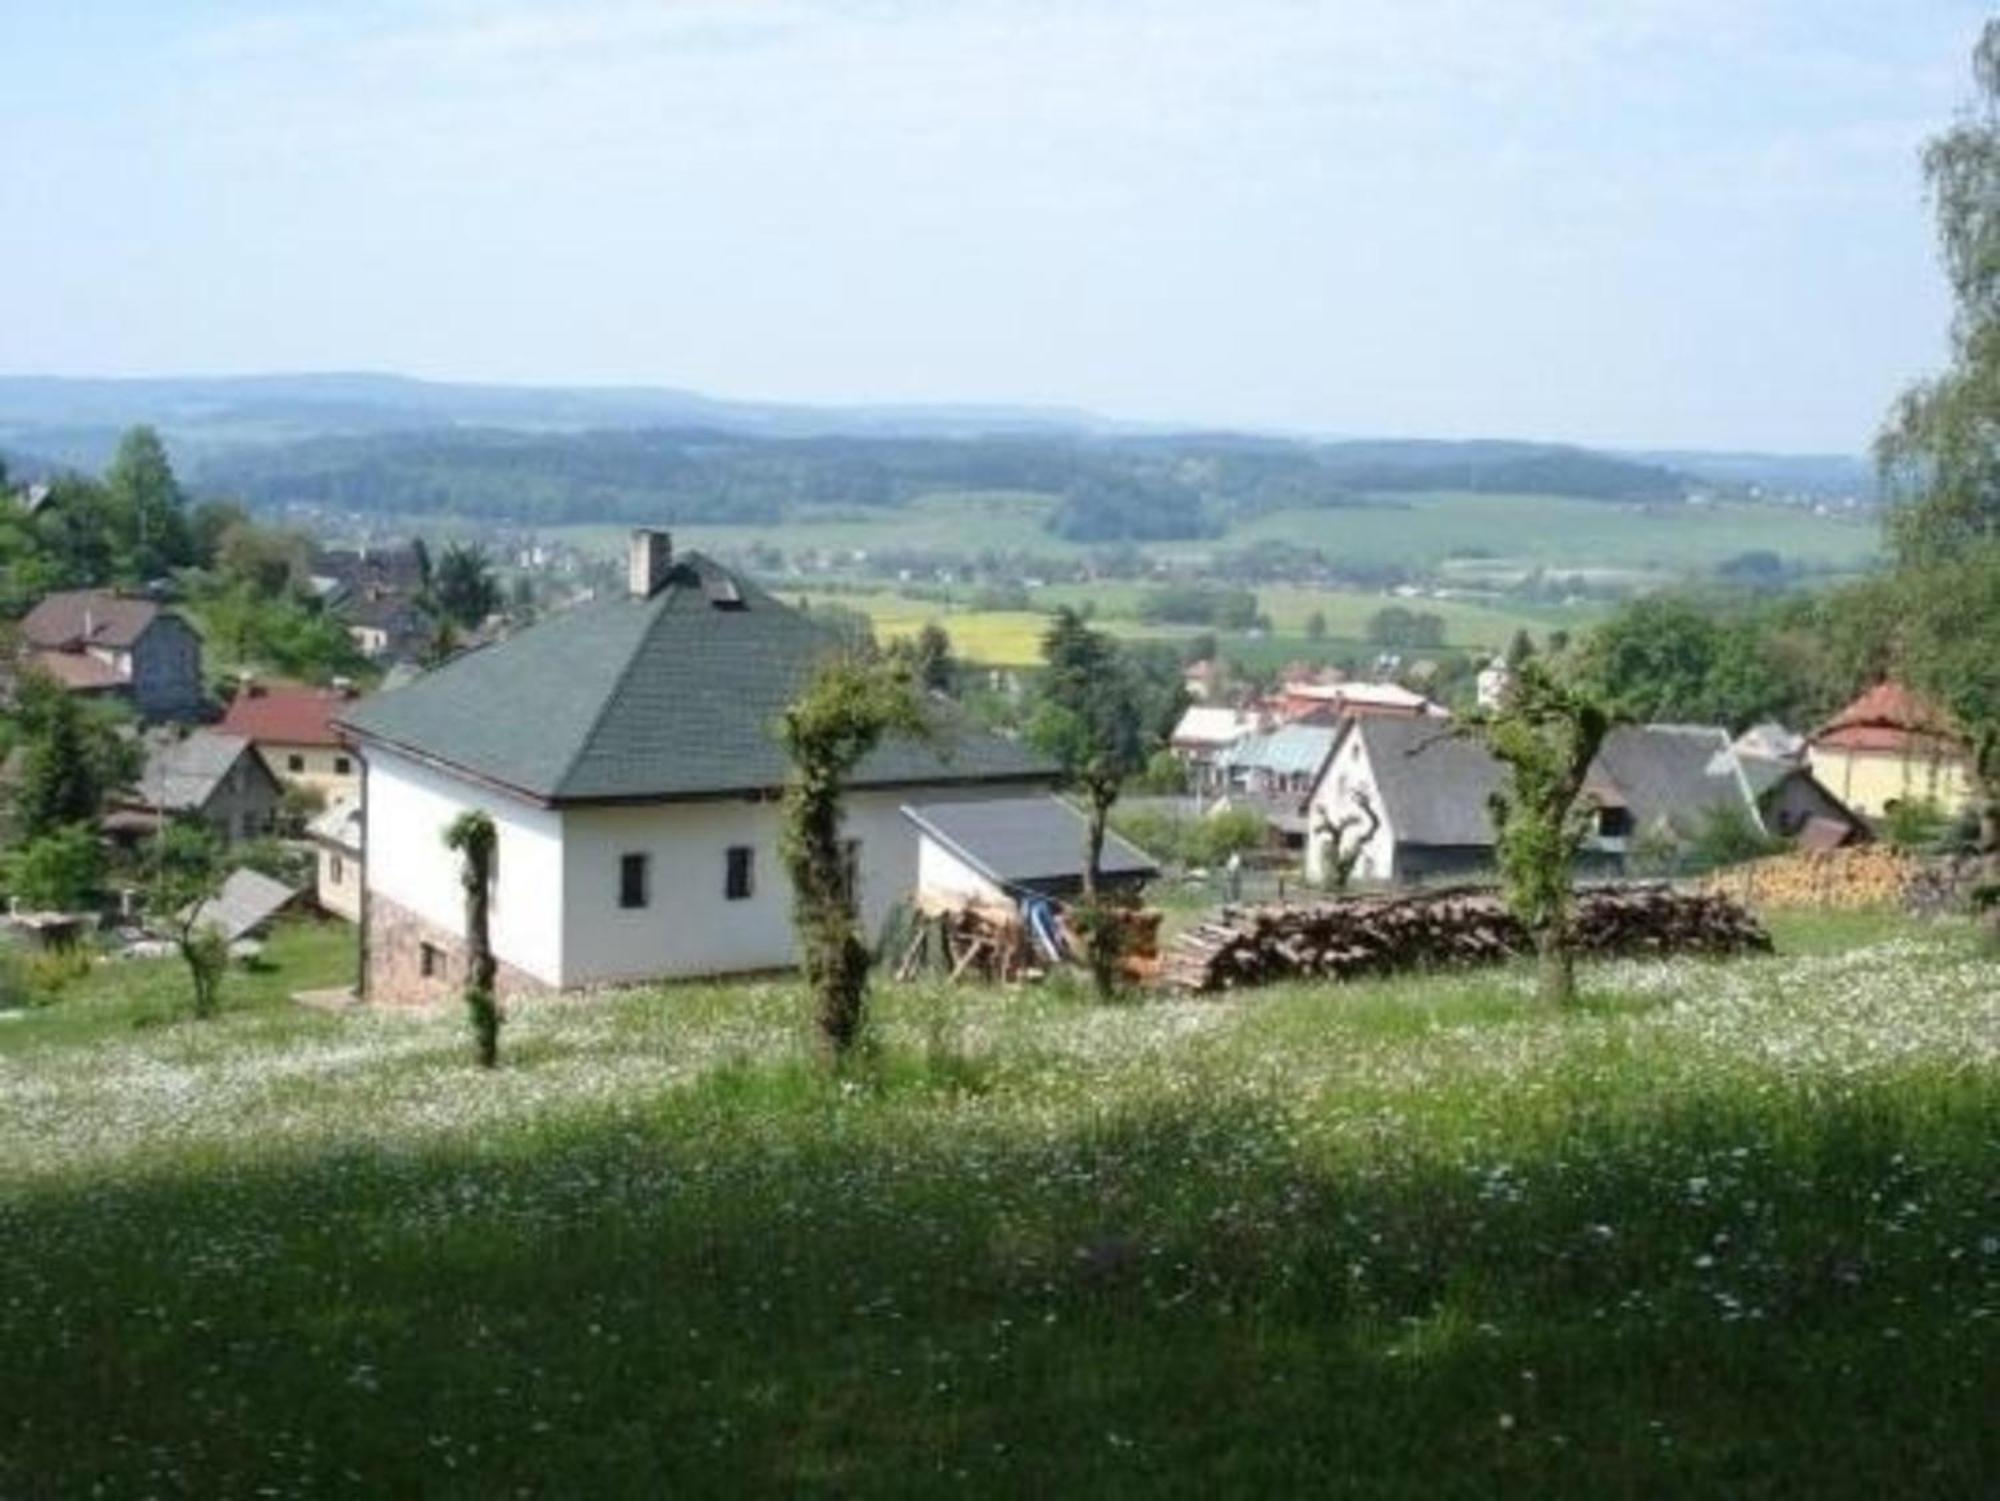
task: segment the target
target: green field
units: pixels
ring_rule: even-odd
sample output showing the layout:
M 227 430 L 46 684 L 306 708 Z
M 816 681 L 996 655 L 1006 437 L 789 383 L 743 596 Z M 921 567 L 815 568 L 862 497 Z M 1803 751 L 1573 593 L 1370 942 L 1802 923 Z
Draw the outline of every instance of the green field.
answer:
M 1588 966 L 1578 1011 L 1539 1015 L 1518 972 L 1100 1006 L 1068 990 L 888 989 L 873 1057 L 837 1079 L 812 1064 L 802 998 L 788 982 L 679 988 L 516 1007 L 498 1075 L 472 1069 L 458 1016 L 322 1015 L 279 1000 L 285 986 L 346 977 L 339 931 L 287 935 L 216 1022 L 171 1020 L 182 982 L 173 963 L 106 966 L 54 1007 L 0 1023 L 0 1495 L 759 1495 L 1982 1496 L 1998 1465 L 1993 1145 L 2000 1128 L 2000 1013 L 1967 928 L 1875 920 L 1779 930 L 1794 958 Z
M 1817 569 L 1850 570 L 1866 567 L 1880 552 L 1880 529 L 1872 515 L 1844 519 L 1743 503 L 1662 508 L 1558 497 L 1444 493 L 1400 496 L 1366 507 L 1273 512 L 1242 524 L 1223 539 L 1145 545 L 1149 555 L 1188 562 L 1267 538 L 1323 549 L 1335 561 L 1360 566 L 1440 567 L 1451 562 L 1519 570 L 1539 566 L 1670 576 L 1711 566 L 1746 551 L 1769 550 L 1794 563 Z M 839 521 L 793 520 L 776 527 L 676 526 L 676 534 L 690 547 L 726 550 L 766 541 L 790 552 L 818 549 L 849 551 L 892 547 L 970 553 L 990 548 L 1067 558 L 1086 555 L 1092 548 L 1060 539 L 1043 528 L 1054 501 L 1021 491 L 932 495 L 900 508 L 855 513 Z M 624 548 L 624 529 L 611 527 L 552 528 L 547 534 L 610 553 Z

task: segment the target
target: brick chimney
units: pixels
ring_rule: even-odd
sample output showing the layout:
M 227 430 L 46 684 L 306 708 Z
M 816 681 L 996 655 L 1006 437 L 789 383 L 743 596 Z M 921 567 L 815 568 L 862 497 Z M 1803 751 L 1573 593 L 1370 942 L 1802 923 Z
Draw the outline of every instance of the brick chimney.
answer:
M 637 528 L 631 534 L 629 560 L 628 589 L 632 598 L 650 599 L 665 583 L 672 566 L 672 546 L 670 533 L 664 529 Z

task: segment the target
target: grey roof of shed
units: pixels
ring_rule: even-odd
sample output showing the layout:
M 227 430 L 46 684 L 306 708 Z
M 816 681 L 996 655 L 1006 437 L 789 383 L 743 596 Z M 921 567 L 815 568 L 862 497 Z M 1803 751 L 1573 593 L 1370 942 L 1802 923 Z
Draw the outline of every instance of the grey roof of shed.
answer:
M 835 633 L 705 557 L 690 553 L 675 561 L 667 582 L 648 599 L 621 594 L 572 609 L 489 646 L 464 653 L 402 688 L 363 700 L 336 721 L 358 737 L 405 750 L 549 802 L 691 798 L 782 787 L 789 770 L 774 728 L 818 660 L 839 647 Z M 952 722 L 943 751 L 904 740 L 887 742 L 861 764 L 850 782 L 857 787 L 991 781 L 1048 781 L 1054 769 L 1020 744 Z
M 199 729 L 181 739 L 149 741 L 143 770 L 135 789 L 136 799 L 148 807 L 171 812 L 200 810 L 206 806 L 232 768 L 251 751 L 250 741 L 242 737 Z M 248 757 L 253 774 L 272 779 L 255 755 Z
M 196 910 L 195 926 L 219 928 L 226 941 L 233 943 L 265 924 L 299 895 L 299 891 L 247 867 L 231 872 L 217 896 L 204 903 Z
M 1706 816 L 1721 807 L 1734 806 L 1756 821 L 1754 794 L 1739 772 L 1727 732 L 1717 726 L 1653 725 L 1616 727 L 1606 738 L 1593 772 L 1608 777 L 1624 797 L 1636 827 L 1644 829 L 1664 824 L 1684 837 L 1698 833 Z
M 1024 886 L 1081 879 L 1086 826 L 1082 813 L 1054 795 L 957 802 L 929 802 L 902 808 L 903 816 L 987 878 L 1006 884 Z M 1099 866 L 1101 874 L 1114 879 L 1146 878 L 1158 874 L 1157 862 L 1114 832 L 1107 832 Z

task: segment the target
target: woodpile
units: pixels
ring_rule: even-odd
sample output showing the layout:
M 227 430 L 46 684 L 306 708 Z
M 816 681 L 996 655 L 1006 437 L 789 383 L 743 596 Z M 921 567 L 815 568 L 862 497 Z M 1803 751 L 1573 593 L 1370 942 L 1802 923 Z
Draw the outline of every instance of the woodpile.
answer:
M 1913 885 L 1921 879 L 1925 862 L 1916 856 L 1885 844 L 1869 844 L 1824 851 L 1800 851 L 1749 862 L 1713 873 L 1701 883 L 1705 891 L 1728 896 L 1751 907 L 1844 910 L 1901 907 Z
M 1035 944 L 1018 909 L 1011 906 L 921 898 L 911 933 L 893 971 L 894 978 L 905 982 L 927 973 L 953 981 L 1018 982 L 1042 979 L 1051 965 L 1046 954 Z M 1160 970 L 1159 935 L 1162 913 L 1149 909 L 1132 909 L 1119 912 L 1121 969 L 1129 982 L 1150 983 Z M 1067 953 L 1080 956 L 1081 944 L 1064 907 L 1055 905 L 1056 925 Z
M 1161 982 L 1174 990 L 1203 993 L 1296 978 L 1343 979 L 1424 969 L 1495 963 L 1531 951 L 1527 934 L 1496 892 L 1462 888 L 1402 896 L 1359 896 L 1298 906 L 1226 907 L 1173 942 L 1161 967 Z M 1576 917 L 1580 950 L 1591 956 L 1692 954 L 1727 955 L 1770 950 L 1770 936 L 1750 913 L 1727 896 L 1647 885 L 1597 888 L 1578 893 Z

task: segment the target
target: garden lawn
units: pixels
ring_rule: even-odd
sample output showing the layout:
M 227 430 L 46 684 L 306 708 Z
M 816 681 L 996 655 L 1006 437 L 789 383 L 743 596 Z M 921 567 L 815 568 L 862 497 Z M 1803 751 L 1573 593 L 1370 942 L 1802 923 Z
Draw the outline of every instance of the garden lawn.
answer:
M 100 971 L 75 999 L 0 1028 L 0 1495 L 920 1495 L 1845 1496 L 1990 1494 L 1994 1475 L 2000 987 L 1963 926 L 1818 925 L 1796 958 L 1591 966 L 1575 1013 L 1538 1014 L 1515 972 L 1099 1007 L 1065 990 L 888 990 L 873 1059 L 834 1079 L 811 1063 L 801 997 L 789 983 L 695 987 L 517 1007 L 497 1075 L 472 1069 L 461 1017 L 312 1014 L 278 1001 L 276 979 L 236 985 L 237 1007 L 213 1023 L 157 1022 L 174 997 L 171 966 Z M 273 954 L 325 984 L 337 953 L 286 938 Z

